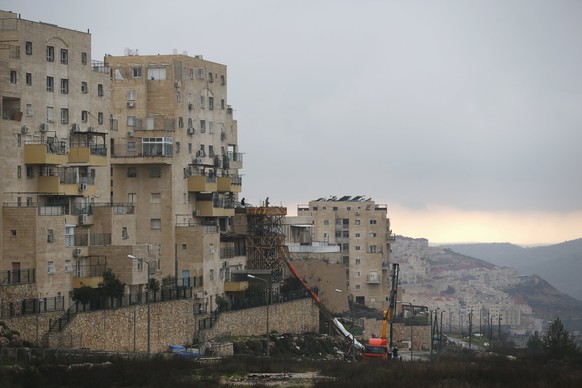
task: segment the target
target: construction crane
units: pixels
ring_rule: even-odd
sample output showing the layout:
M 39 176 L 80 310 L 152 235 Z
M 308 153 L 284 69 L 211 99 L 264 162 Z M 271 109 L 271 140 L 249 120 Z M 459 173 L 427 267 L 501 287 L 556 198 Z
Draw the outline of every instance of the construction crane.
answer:
M 397 293 L 399 270 L 399 263 L 392 263 L 391 282 L 391 286 L 388 309 L 384 311 L 382 322 L 381 338 L 370 338 L 365 346 L 363 353 L 364 360 L 379 359 L 389 359 L 388 355 L 393 347 L 393 322 L 396 314 L 397 298 Z M 389 324 L 389 336 L 387 339 L 387 327 Z

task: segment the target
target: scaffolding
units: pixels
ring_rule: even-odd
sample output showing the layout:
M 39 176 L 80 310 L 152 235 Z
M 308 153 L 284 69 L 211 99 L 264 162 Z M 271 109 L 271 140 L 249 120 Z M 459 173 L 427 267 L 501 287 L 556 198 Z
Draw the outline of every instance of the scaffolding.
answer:
M 244 209 L 247 217 L 247 247 L 248 269 L 259 270 L 274 270 L 279 273 L 285 264 L 285 259 L 282 254 L 285 240 L 282 225 L 282 219 L 287 213 L 286 207 L 248 207 Z

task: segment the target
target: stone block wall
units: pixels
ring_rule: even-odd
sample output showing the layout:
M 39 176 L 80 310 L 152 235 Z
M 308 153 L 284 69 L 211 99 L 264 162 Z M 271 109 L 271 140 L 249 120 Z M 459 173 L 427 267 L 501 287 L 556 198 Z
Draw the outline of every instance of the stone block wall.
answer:
M 319 328 L 319 310 L 312 300 L 307 298 L 269 306 L 269 332 L 288 333 L 318 332 Z M 266 334 L 266 307 L 262 306 L 254 308 L 230 312 L 222 313 L 213 328 L 201 331 L 199 339 L 200 342 L 205 342 L 224 335 L 237 336 L 258 336 Z

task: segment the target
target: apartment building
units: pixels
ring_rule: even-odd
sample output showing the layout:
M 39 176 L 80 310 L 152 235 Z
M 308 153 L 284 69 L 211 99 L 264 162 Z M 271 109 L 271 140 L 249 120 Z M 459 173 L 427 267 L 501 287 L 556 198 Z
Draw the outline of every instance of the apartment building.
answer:
M 215 296 L 224 294 L 224 283 L 231 269 L 241 269 L 246 261 L 244 250 L 233 248 L 244 244 L 244 240 L 229 235 L 239 193 L 242 188 L 242 178 L 238 170 L 242 168 L 242 154 L 238 149 L 237 123 L 227 102 L 227 69 L 225 65 L 204 60 L 201 56 L 191 56 L 175 53 L 171 55 L 147 55 L 107 56 L 105 60 L 112 73 L 112 114 L 119 119 L 118 126 L 110 135 L 112 183 L 111 196 L 113 202 L 128 202 L 136 205 L 137 228 L 136 233 L 140 240 L 159 245 L 159 269 L 162 275 L 173 275 L 185 281 L 193 277 L 206 279 L 204 303 L 210 309 L 215 308 Z
M 0 264 L 0 279 L 3 284 L 34 284 L 18 298 L 31 298 L 67 306 L 69 292 L 75 283 L 79 285 L 82 278 L 88 285 L 97 279 L 91 276 L 106 265 L 106 257 L 90 253 L 92 244 L 112 244 L 107 229 L 111 227 L 93 223 L 95 214 L 108 215 L 120 226 L 129 230 L 136 229 L 129 208 L 115 209 L 109 205 L 110 182 L 108 169 L 109 161 L 107 134 L 113 121 L 110 110 L 110 81 L 109 72 L 102 62 L 91 61 L 91 37 L 89 33 L 70 30 L 49 24 L 25 20 L 13 13 L 0 11 L 0 90 L 1 96 L 0 145 L 3 168 L 0 173 L 2 208 L 0 245 L 2 254 Z
M 359 196 L 336 197 L 322 198 L 312 201 L 307 205 L 298 205 L 297 217 L 312 217 L 311 240 L 323 246 L 339 245 L 341 259 L 345 267 L 345 276 L 346 288 L 357 303 L 380 309 L 387 307 L 386 299 L 389 294 L 390 282 L 389 262 L 390 258 L 390 243 L 394 241 L 394 236 L 390 228 L 390 221 L 387 217 L 387 205 L 376 204 L 372 199 Z
M 0 11 L 0 92 L 1 96 L 0 144 L 3 167 L 0 176 L 2 207 L 0 246 L 0 284 L 4 302 L 32 300 L 36 310 L 39 302 L 66 309 L 71 303 L 71 291 L 84 285 L 95 287 L 101 282 L 104 269 L 111 268 L 131 293 L 142 291 L 149 274 L 160 280 L 171 277 L 176 284 L 195 287 L 197 304 L 205 311 L 213 310 L 217 296 L 224 294 L 224 283 L 231 269 L 242 269 L 245 262 L 244 238 L 229 233 L 234 209 L 241 186 L 242 153 L 238 150 L 237 123 L 227 102 L 227 66 L 182 54 L 147 56 L 108 56 L 102 61 L 91 60 L 91 35 L 45 23 L 26 20 L 11 12 Z

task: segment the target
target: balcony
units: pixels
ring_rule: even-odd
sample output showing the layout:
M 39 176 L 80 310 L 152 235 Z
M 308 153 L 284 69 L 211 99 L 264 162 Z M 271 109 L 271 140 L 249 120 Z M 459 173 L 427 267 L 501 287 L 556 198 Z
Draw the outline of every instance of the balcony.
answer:
M 188 176 L 188 192 L 215 192 L 219 189 L 216 180 L 216 176 L 194 175 L 196 176 Z
M 38 192 L 43 193 L 66 195 L 75 195 L 90 196 L 95 195 L 96 191 L 94 183 L 94 177 L 88 174 L 81 174 L 74 168 L 46 168 L 41 171 L 41 176 L 38 177 Z
M 367 284 L 380 284 L 380 278 L 377 273 L 372 273 L 367 276 Z
M 224 283 L 224 291 L 227 292 L 240 292 L 245 291 L 248 287 L 248 281 L 241 281 L 237 282 L 233 281 L 228 281 Z
M 243 153 L 229 151 L 225 159 L 227 159 L 228 163 L 224 168 L 238 169 L 242 169 L 243 167 Z
M 149 137 L 137 138 L 129 137 L 124 139 L 119 139 L 111 146 L 111 155 L 112 157 L 111 164 L 172 164 L 173 150 L 172 137 Z
M 235 212 L 234 207 L 227 207 L 221 206 L 215 200 L 203 201 L 198 200 L 197 205 L 196 216 L 207 217 L 227 217 L 234 216 Z
M 237 175 L 234 176 L 220 177 L 219 176 L 217 184 L 219 192 L 242 192 L 242 177 Z
M 106 146 L 96 145 L 88 146 L 77 147 L 71 146 L 69 154 L 69 163 L 74 163 L 85 164 L 93 166 L 107 166 L 107 150 Z
M 39 142 L 27 142 L 24 147 L 24 160 L 25 164 L 42 164 L 55 165 L 66 164 L 68 161 L 68 157 L 66 153 L 66 148 L 63 142 L 50 141 L 47 139 L 46 141 L 42 140 Z M 54 139 L 53 137 L 48 139 Z
M 88 286 L 94 288 L 99 287 L 99 284 L 103 282 L 103 274 L 106 269 L 106 258 L 102 256 L 90 256 L 79 258 L 76 264 L 73 279 L 73 288 L 79 288 L 83 286 Z

